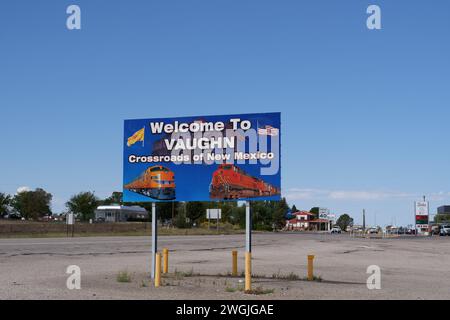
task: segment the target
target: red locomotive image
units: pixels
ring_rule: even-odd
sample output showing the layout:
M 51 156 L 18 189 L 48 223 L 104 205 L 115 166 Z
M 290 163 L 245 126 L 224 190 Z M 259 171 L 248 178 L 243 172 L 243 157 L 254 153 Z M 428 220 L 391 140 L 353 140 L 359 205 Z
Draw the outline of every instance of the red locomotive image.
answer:
M 227 200 L 228 199 L 236 199 L 256 197 L 266 197 L 280 194 L 280 189 L 260 179 L 251 176 L 235 165 L 229 164 L 221 164 L 213 174 L 212 180 L 210 186 L 210 198 Z

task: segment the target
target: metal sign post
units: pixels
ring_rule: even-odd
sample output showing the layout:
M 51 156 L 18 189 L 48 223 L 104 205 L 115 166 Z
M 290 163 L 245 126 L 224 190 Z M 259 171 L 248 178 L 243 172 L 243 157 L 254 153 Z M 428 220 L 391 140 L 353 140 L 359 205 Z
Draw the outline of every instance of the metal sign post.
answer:
M 73 213 L 69 213 L 66 215 L 67 233 L 67 237 L 69 237 L 69 227 L 71 230 L 71 236 L 74 237 L 74 228 L 75 218 Z
M 245 207 L 246 205 L 246 242 L 245 265 L 245 291 L 247 292 L 251 291 L 251 276 L 252 272 L 251 263 L 251 243 L 252 219 L 250 207 L 250 202 L 246 201 Z
M 157 244 L 157 220 L 156 207 L 156 203 L 153 202 L 152 205 L 152 259 L 151 274 L 151 278 L 154 279 L 155 277 L 156 262 Z
M 216 220 L 216 227 L 218 234 L 220 229 L 219 226 L 219 225 L 221 218 L 221 213 L 222 213 L 221 209 L 207 209 L 206 212 L 206 217 L 208 220 L 208 231 L 210 228 L 210 221 L 211 219 Z
M 248 201 L 247 200 L 245 204 L 246 208 L 246 252 L 250 252 L 251 254 L 251 243 L 252 237 L 251 233 L 252 229 L 252 219 L 250 209 L 250 202 Z

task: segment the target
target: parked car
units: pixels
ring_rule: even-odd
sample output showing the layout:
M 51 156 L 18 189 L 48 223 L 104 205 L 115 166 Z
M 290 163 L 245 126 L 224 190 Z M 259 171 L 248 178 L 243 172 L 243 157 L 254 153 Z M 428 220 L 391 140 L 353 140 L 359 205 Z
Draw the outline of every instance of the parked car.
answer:
M 440 227 L 438 226 L 432 226 L 431 230 L 433 235 L 437 235 L 440 234 Z
M 335 226 L 331 229 L 330 233 L 333 234 L 338 233 L 339 235 L 342 231 L 340 227 L 339 226 Z
M 46 215 L 37 219 L 39 220 L 37 221 L 47 222 L 52 221 L 52 217 L 50 215 Z
M 22 218 L 22 216 L 18 213 L 11 213 L 5 217 L 8 219 L 19 220 L 23 219 Z
M 442 225 L 440 231 L 440 236 L 450 236 L 450 225 Z

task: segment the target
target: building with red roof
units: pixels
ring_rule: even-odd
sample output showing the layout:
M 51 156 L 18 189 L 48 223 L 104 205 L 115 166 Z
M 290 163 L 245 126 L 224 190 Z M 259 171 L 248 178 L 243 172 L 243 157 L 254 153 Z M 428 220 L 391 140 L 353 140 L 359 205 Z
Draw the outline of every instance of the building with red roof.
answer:
M 332 220 L 324 219 L 316 219 L 314 214 L 310 212 L 304 211 L 299 211 L 291 214 L 296 217 L 286 221 L 286 230 L 300 231 L 313 230 L 330 230 L 331 228 Z

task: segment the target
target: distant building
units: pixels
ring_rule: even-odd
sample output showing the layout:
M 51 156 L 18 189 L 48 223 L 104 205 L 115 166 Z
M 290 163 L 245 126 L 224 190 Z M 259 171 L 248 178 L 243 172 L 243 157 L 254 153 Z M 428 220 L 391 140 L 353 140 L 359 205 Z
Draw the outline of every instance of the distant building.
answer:
M 314 214 L 304 211 L 298 211 L 291 214 L 295 217 L 286 221 L 286 228 L 289 230 L 308 230 L 310 226 L 310 221 L 314 218 Z
M 291 214 L 296 217 L 286 221 L 286 230 L 295 230 L 297 231 L 302 230 L 330 230 L 331 228 L 332 220 L 326 219 L 315 219 L 315 215 L 309 212 L 305 211 L 299 211 Z
M 105 206 L 99 206 L 95 212 L 95 221 L 114 222 L 139 221 L 148 220 L 149 216 L 147 210 L 143 208 L 138 206 L 132 206 L 110 205 Z
M 437 214 L 449 214 L 450 216 L 450 205 L 444 205 L 437 208 Z

